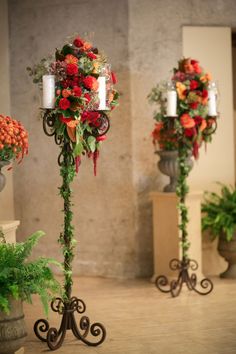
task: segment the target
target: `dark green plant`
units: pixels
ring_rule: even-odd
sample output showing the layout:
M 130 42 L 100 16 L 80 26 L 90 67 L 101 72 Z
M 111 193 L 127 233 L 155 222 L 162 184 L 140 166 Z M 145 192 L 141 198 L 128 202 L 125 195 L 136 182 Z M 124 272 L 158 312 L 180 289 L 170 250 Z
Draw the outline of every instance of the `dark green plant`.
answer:
M 183 252 L 182 256 L 184 261 L 188 261 L 188 251 L 190 246 L 190 242 L 188 241 L 188 237 L 187 226 L 189 221 L 188 214 L 188 209 L 186 205 L 186 197 L 189 191 L 189 188 L 187 184 L 187 178 L 189 174 L 191 168 L 187 162 L 189 155 L 189 149 L 185 144 L 180 142 L 178 149 L 178 163 L 179 173 L 177 182 L 176 193 L 178 197 L 178 203 L 177 207 L 179 211 L 180 217 L 180 222 L 178 226 L 181 233 L 181 240 L 182 252 Z
M 64 216 L 64 227 L 63 232 L 60 233 L 59 242 L 61 246 L 63 251 L 64 261 L 64 266 L 63 268 L 65 280 L 64 287 L 64 292 L 63 296 L 65 300 L 69 300 L 71 296 L 71 290 L 73 282 L 72 277 L 72 263 L 74 256 L 73 250 L 76 244 L 76 240 L 74 238 L 74 227 L 72 224 L 73 213 L 71 209 L 72 205 L 71 199 L 72 195 L 71 183 L 73 182 L 76 172 L 74 167 L 74 163 L 73 152 L 68 148 L 69 144 L 67 140 L 62 148 L 63 161 L 60 168 L 60 174 L 63 180 L 61 187 L 59 188 L 60 194 L 64 201 L 64 206 L 63 210 Z
M 31 236 L 24 242 L 14 244 L 0 243 L 0 263 L 1 267 L 0 276 L 0 311 L 9 312 L 9 297 L 32 303 L 32 294 L 39 294 L 44 307 L 45 312 L 48 313 L 48 303 L 53 294 L 60 292 L 60 285 L 54 278 L 52 271 L 48 265 L 53 264 L 60 266 L 58 262 L 52 259 L 41 257 L 35 260 L 28 260 L 33 248 L 38 242 L 38 240 L 45 234 L 41 231 L 38 231 Z
M 226 241 L 231 241 L 236 230 L 236 191 L 235 187 L 231 186 L 221 185 L 221 191 L 219 194 L 212 192 L 207 192 L 205 195 L 205 200 L 202 205 L 202 214 L 203 212 L 202 221 L 202 231 L 210 230 L 214 238 L 221 235 L 225 235 Z

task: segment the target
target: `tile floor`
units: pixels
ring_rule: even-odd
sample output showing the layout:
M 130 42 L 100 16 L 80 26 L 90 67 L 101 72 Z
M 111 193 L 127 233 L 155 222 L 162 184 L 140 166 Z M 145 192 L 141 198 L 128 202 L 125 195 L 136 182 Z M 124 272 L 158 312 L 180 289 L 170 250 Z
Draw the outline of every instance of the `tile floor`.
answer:
M 185 289 L 178 298 L 173 298 L 158 291 L 149 281 L 144 279 L 136 280 L 118 280 L 98 278 L 82 278 L 74 279 L 74 295 L 78 296 L 86 302 L 87 308 L 86 314 L 94 322 L 99 321 L 104 324 L 107 330 L 107 338 L 101 346 L 95 347 L 89 347 L 78 341 L 69 333 L 66 338 L 63 346 L 54 353 L 69 354 L 75 353 L 86 354 L 223 354 L 236 354 L 236 281 L 228 280 L 213 279 L 214 283 L 214 289 L 212 293 L 206 296 L 200 296 Z M 25 305 L 25 313 L 28 330 L 28 335 L 25 347 L 25 354 L 48 353 L 47 346 L 35 338 L 32 328 L 34 322 L 43 315 L 40 302 L 36 298 L 33 305 Z M 53 326 L 57 326 L 58 320 L 58 315 L 50 313 L 50 322 Z

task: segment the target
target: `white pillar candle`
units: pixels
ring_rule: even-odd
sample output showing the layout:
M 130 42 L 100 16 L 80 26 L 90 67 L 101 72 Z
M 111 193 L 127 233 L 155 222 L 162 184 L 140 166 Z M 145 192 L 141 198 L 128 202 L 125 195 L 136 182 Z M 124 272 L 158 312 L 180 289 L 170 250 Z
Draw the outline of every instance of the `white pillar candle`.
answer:
M 55 76 L 53 75 L 43 75 L 43 108 L 54 108 L 55 106 Z
M 106 78 L 105 76 L 101 76 L 99 77 L 98 78 L 99 87 L 98 89 L 99 105 L 98 110 L 105 110 L 107 109 L 106 104 Z
M 216 103 L 216 94 L 215 89 L 210 89 L 208 92 L 208 115 L 211 116 L 217 116 Z
M 177 107 L 177 94 L 175 90 L 168 90 L 167 93 L 167 116 L 172 117 L 177 115 L 176 111 Z

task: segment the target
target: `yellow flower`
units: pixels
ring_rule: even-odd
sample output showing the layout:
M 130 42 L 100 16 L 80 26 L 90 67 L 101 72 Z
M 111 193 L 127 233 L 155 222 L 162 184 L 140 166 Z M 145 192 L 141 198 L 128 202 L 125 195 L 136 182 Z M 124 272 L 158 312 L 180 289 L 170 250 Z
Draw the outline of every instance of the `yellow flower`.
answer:
M 93 61 L 94 70 L 93 68 L 93 73 L 97 74 L 98 72 L 99 74 L 100 63 L 96 61 L 94 63 Z
M 177 82 L 176 84 L 176 88 L 178 95 L 178 96 L 180 100 L 184 100 L 186 97 L 186 86 L 180 82 Z
M 200 77 L 200 81 L 204 83 L 212 80 L 212 75 L 210 73 L 206 73 L 206 74 Z
M 68 64 L 77 64 L 78 62 L 78 58 L 71 54 L 67 54 L 65 58 L 65 62 Z

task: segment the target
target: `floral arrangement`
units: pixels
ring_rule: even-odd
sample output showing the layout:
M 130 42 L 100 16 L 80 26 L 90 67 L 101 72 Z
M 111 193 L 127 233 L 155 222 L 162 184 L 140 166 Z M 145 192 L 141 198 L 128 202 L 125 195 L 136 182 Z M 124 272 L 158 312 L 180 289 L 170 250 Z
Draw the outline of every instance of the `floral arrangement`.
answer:
M 166 107 L 166 99 L 165 95 L 166 89 L 166 82 L 162 82 L 152 89 L 148 97 L 150 102 L 158 103 L 159 108 L 158 112 L 155 112 L 154 118 L 156 122 L 152 135 L 153 142 L 156 148 L 158 144 L 161 150 L 178 150 L 180 141 L 191 151 L 195 158 L 198 158 L 199 148 L 202 144 L 211 141 L 211 134 L 215 131 L 216 117 L 209 117 L 208 112 L 208 91 L 211 78 L 211 75 L 203 70 L 198 61 L 190 58 L 184 58 L 178 62 L 178 67 L 173 69 L 172 83 L 176 90 L 177 94 L 177 104 L 176 117 L 171 118 L 167 116 Z
M 209 115 L 209 98 L 211 75 L 204 71 L 197 60 L 189 58 L 183 58 L 178 63 L 178 67 L 173 69 L 173 74 L 171 80 L 171 89 L 176 97 L 176 112 L 170 116 L 167 114 L 168 100 L 167 90 L 168 86 L 166 82 L 162 82 L 152 89 L 148 97 L 151 103 L 157 103 L 159 110 L 155 113 L 154 118 L 156 122 L 152 135 L 153 142 L 155 147 L 158 145 L 161 150 L 178 150 L 178 175 L 176 191 L 179 201 L 177 207 L 179 211 L 180 218 L 180 222 L 178 226 L 181 233 L 181 240 L 184 263 L 188 261 L 188 252 L 190 245 L 188 238 L 187 226 L 189 221 L 188 216 L 188 209 L 186 205 L 186 199 L 189 189 L 187 182 L 187 178 L 191 168 L 188 162 L 189 155 L 193 155 L 197 159 L 199 155 L 199 149 L 203 142 L 210 142 L 217 127 L 216 122 L 217 115 Z M 216 106 L 214 110 L 216 114 Z
M 17 160 L 19 164 L 28 152 L 28 133 L 20 122 L 11 118 L 12 117 L 0 115 L 0 160 L 4 161 Z
M 94 172 L 96 175 L 96 163 L 99 153 L 101 142 L 106 139 L 104 124 L 104 116 L 108 116 L 108 111 L 98 110 L 99 106 L 98 92 L 99 84 L 98 78 L 102 70 L 106 67 L 106 57 L 95 48 L 92 44 L 77 36 L 75 39 L 64 45 L 62 49 L 57 49 L 55 55 L 55 60 L 48 59 L 42 59 L 40 63 L 32 68 L 27 68 L 35 83 L 40 83 L 44 74 L 50 74 L 55 75 L 56 88 L 55 107 L 51 109 L 49 114 L 55 118 L 54 128 L 58 137 L 64 137 L 69 140 L 75 161 L 76 171 L 80 164 L 82 155 L 86 155 L 94 160 Z M 110 72 L 108 67 L 105 74 L 107 78 L 106 83 L 106 87 L 108 100 L 107 104 L 109 108 L 108 110 L 112 110 L 117 106 L 119 94 L 113 87 L 117 80 L 114 73 Z
M 111 71 L 105 55 L 100 52 L 89 42 L 77 36 L 55 52 L 55 60 L 51 57 L 41 60 L 39 64 L 27 69 L 34 83 L 43 84 L 43 93 L 44 95 L 45 78 L 53 80 L 53 84 L 48 82 L 51 86 L 50 91 L 51 96 L 50 104 L 43 104 L 43 124 L 44 132 L 49 136 L 54 136 L 56 144 L 60 146 L 61 151 L 58 158 L 58 162 L 62 179 L 62 184 L 59 188 L 60 194 L 64 202 L 64 207 L 62 211 L 64 215 L 64 224 L 58 240 L 61 246 L 64 259 L 63 267 L 65 280 L 63 298 L 70 302 L 73 281 L 72 276 L 72 263 L 74 256 L 74 248 L 76 244 L 72 222 L 73 216 L 71 199 L 72 195 L 71 185 L 78 170 L 83 155 L 93 159 L 94 167 L 94 172 L 96 176 L 96 164 L 99 154 L 101 144 L 106 138 L 106 134 L 110 126 L 110 113 L 118 104 L 119 93 L 113 87 L 117 82 L 115 73 Z M 101 81 L 105 90 L 101 96 Z M 51 79 L 44 75 L 52 75 Z M 103 97 L 103 104 L 100 103 Z

